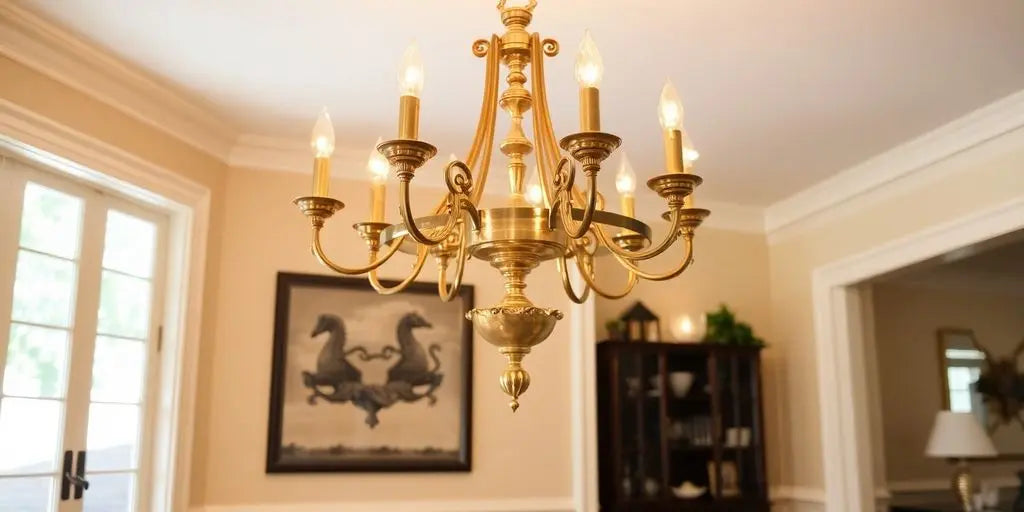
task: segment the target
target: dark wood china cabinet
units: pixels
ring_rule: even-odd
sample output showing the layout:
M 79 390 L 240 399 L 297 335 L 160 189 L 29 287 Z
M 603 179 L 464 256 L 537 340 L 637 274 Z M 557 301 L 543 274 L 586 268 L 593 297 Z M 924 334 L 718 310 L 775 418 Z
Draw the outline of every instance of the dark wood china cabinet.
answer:
M 597 345 L 598 387 L 599 491 L 602 512 L 735 511 L 769 511 L 765 462 L 760 356 L 760 348 L 727 345 L 607 341 Z

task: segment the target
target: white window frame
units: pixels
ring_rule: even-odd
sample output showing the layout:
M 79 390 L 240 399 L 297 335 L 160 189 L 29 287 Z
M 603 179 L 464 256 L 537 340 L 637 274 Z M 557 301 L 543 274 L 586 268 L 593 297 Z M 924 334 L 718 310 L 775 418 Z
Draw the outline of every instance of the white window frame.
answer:
M 14 154 L 35 164 L 130 199 L 150 209 L 165 213 L 169 218 L 164 255 L 166 267 L 162 314 L 163 326 L 159 381 L 151 386 L 159 389 L 153 423 L 150 464 L 151 485 L 148 501 L 141 508 L 152 512 L 183 512 L 188 510 L 199 344 L 200 339 L 211 192 L 208 188 L 114 146 L 76 131 L 0 98 L 0 153 Z

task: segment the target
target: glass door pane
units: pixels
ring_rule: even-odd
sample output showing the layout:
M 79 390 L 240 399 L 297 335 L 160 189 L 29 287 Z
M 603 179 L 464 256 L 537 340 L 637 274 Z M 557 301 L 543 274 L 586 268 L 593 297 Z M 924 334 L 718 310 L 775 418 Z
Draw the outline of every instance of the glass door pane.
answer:
M 712 398 L 709 385 L 708 358 L 704 351 L 673 351 L 668 354 L 666 379 L 669 393 L 666 405 L 667 415 L 667 433 L 669 466 L 668 483 L 672 488 L 672 496 L 688 500 L 706 501 L 710 499 L 708 465 L 714 454 L 714 434 L 712 416 Z
M 662 437 L 662 418 L 661 403 L 663 390 L 659 370 L 659 357 L 655 352 L 623 351 L 619 364 L 620 392 L 622 399 L 622 415 L 621 419 L 623 467 L 619 469 L 623 477 L 620 494 L 628 499 L 641 500 L 659 499 L 665 491 L 661 441 Z
M 61 468 L 69 369 L 69 355 L 82 231 L 83 199 L 33 182 L 20 181 L 20 228 L 17 240 L 10 312 L 0 343 L 4 343 L 0 406 L 0 510 L 42 512 L 55 510 L 56 494 Z
M 761 452 L 759 444 L 760 414 L 758 403 L 758 383 L 755 368 L 756 354 L 744 352 L 722 353 L 719 358 L 718 375 L 721 388 L 721 444 L 722 448 L 721 479 L 721 494 L 723 498 L 740 500 L 760 497 L 762 475 L 759 457 Z

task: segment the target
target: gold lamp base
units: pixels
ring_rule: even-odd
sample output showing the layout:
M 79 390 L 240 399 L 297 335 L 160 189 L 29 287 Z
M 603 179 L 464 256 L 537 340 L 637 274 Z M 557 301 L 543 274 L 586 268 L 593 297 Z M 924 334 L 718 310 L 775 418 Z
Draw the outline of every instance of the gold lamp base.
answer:
M 966 460 L 959 460 L 957 470 L 951 481 L 951 489 L 957 501 L 965 512 L 973 512 L 976 510 L 973 504 L 972 498 L 976 490 L 972 474 Z

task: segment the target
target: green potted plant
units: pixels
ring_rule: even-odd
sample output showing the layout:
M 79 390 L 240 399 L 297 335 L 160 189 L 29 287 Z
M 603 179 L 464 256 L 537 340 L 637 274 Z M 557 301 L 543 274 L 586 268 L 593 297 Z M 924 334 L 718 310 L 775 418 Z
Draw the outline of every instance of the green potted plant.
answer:
M 618 341 L 624 339 L 626 325 L 625 321 L 618 319 L 613 319 L 605 322 L 605 328 L 609 339 Z
M 723 303 L 718 310 L 707 313 L 706 318 L 707 328 L 704 342 L 746 346 L 757 346 L 762 347 L 766 345 L 764 340 L 754 335 L 752 327 L 744 322 L 737 322 L 735 314 Z

